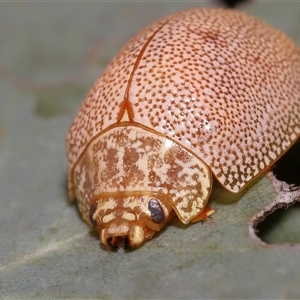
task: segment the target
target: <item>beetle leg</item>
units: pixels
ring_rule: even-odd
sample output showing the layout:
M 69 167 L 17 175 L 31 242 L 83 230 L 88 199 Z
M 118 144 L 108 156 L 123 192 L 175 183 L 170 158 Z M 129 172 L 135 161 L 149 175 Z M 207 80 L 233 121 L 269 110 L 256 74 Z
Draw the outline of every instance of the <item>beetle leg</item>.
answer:
M 190 221 L 193 223 L 195 223 L 200 221 L 204 221 L 209 218 L 211 217 L 211 216 L 214 212 L 214 210 L 207 206 L 201 211 L 201 213 Z

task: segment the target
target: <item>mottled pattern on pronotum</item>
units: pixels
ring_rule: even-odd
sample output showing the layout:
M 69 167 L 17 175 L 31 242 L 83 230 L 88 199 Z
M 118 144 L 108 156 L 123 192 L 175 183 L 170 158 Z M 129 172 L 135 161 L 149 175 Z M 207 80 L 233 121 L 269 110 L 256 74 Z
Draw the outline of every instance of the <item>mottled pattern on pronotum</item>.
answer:
M 77 198 L 80 211 L 85 221 L 98 229 L 102 242 L 109 247 L 116 247 L 118 237 L 124 237 L 128 246 L 137 246 L 149 238 L 169 221 L 174 211 L 183 223 L 203 220 L 214 211 L 205 207 L 212 187 L 212 173 L 226 189 L 238 193 L 243 187 L 276 161 L 299 137 L 300 129 L 300 49 L 282 33 L 263 22 L 238 11 L 208 8 L 183 11 L 166 17 L 150 25 L 128 42 L 107 67 L 85 99 L 68 133 L 67 142 L 69 165 L 69 183 L 70 195 Z

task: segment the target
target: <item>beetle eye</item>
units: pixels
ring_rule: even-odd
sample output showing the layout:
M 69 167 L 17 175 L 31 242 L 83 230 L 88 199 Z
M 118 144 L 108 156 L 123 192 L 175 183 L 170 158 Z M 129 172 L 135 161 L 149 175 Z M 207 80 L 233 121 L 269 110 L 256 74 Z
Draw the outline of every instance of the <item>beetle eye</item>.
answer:
M 158 200 L 154 199 L 151 199 L 148 203 L 148 209 L 149 209 L 151 213 L 151 217 L 152 221 L 156 223 L 160 223 L 164 221 L 165 219 L 165 214 L 163 209 L 160 204 Z
M 98 203 L 96 202 L 95 202 L 90 206 L 89 215 L 89 219 L 92 224 L 92 225 L 96 226 L 96 222 L 93 218 L 93 216 L 97 208 Z

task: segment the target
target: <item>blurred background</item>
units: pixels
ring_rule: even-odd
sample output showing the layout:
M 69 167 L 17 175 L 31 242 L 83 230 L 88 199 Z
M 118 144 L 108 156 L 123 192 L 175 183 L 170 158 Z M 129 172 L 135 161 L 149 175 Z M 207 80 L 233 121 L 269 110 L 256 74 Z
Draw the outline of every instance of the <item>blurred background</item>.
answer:
M 29 2 L 0 2 L 0 9 L 0 295 L 1 299 L 111 298 L 185 299 L 200 298 L 269 298 L 280 298 L 291 299 L 300 298 L 300 260 L 299 251 L 284 243 L 264 245 L 248 237 L 248 220 L 274 200 L 275 193 L 267 177 L 262 176 L 245 189 L 242 193 L 234 195 L 227 192 L 216 183 L 209 203 L 217 212 L 210 221 L 185 227 L 175 220 L 151 241 L 134 251 L 111 253 L 101 246 L 97 233 L 93 233 L 81 219 L 76 206 L 68 201 L 66 182 L 67 174 L 67 161 L 65 151 L 65 135 L 83 99 L 100 73 L 126 41 L 148 24 L 168 14 L 185 8 L 207 6 L 227 6 L 223 1 L 157 1 L 79 2 L 33 1 Z M 300 1 L 247 1 L 235 7 L 262 19 L 283 31 L 300 45 Z M 298 228 L 299 212 L 299 208 L 290 220 L 293 229 Z M 279 234 L 284 237 L 290 232 L 285 227 Z

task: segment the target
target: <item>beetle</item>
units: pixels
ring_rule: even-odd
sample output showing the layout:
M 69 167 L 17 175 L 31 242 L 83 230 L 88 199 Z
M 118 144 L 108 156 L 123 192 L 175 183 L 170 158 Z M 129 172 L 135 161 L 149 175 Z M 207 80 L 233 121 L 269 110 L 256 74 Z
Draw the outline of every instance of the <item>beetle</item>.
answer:
M 228 190 L 234 193 L 241 191 L 247 184 L 267 169 L 295 143 L 300 133 L 300 51 L 296 44 L 283 33 L 260 20 L 238 11 L 213 8 L 195 8 L 172 14 L 149 25 L 126 44 L 106 68 L 84 100 L 67 136 L 67 148 L 69 167 L 69 191 L 71 200 L 76 198 L 83 218 L 90 226 L 97 228 L 102 243 L 113 250 L 118 248 L 119 239 L 124 238 L 125 246 L 136 247 L 148 240 L 176 214 L 184 224 L 204 220 L 214 212 L 206 205 L 212 188 L 212 175 Z

